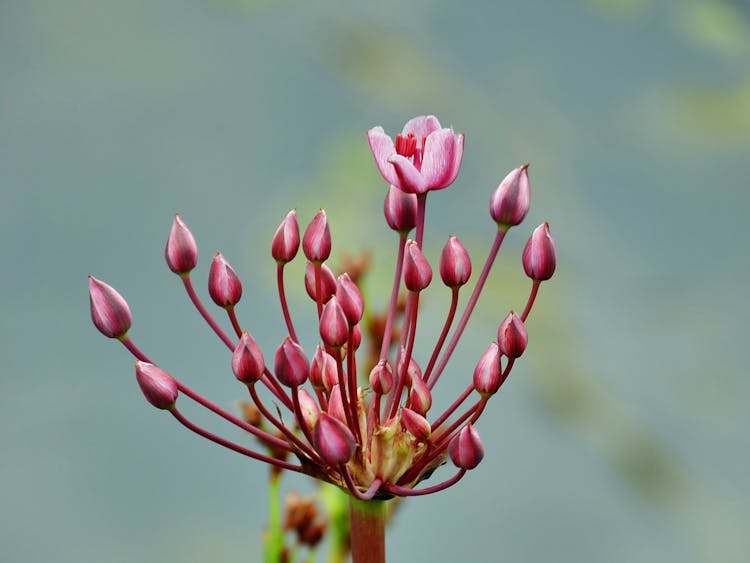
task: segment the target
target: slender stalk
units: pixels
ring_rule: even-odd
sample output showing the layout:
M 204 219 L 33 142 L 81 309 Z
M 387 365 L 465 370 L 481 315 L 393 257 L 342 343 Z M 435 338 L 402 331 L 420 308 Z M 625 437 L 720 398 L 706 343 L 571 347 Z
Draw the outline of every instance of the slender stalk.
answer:
M 530 312 L 538 292 L 540 285 L 540 281 L 534 279 L 529 297 L 527 303 L 521 316 L 521 320 L 525 322 Z
M 381 351 L 379 360 L 382 361 L 387 359 L 391 338 L 394 318 L 396 313 L 399 289 L 403 265 L 403 261 L 405 248 L 405 244 L 407 239 L 406 234 L 401 234 L 400 236 L 395 270 L 394 281 L 389 304 L 381 347 Z
M 187 293 L 189 297 L 200 314 L 227 347 L 233 352 L 236 346 L 224 331 L 219 326 L 200 300 L 195 291 L 189 276 L 186 276 L 181 278 Z
M 284 263 L 277 263 L 277 284 L 280 301 L 285 322 L 290 337 L 295 343 L 299 343 L 291 318 L 286 299 L 284 284 Z
M 352 563 L 385 563 L 385 515 L 386 501 L 374 500 L 362 501 L 350 496 L 350 527 L 351 541 Z

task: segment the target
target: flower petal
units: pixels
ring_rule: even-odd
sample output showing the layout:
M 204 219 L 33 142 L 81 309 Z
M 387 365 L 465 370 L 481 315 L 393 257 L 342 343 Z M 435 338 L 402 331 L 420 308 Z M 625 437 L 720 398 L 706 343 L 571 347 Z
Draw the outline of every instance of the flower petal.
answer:
M 418 194 L 425 193 L 427 189 L 423 176 L 409 159 L 395 153 L 388 161 L 395 172 L 396 180 L 391 184 L 407 193 L 413 193 Z
M 417 146 L 421 149 L 423 139 L 427 137 L 434 131 L 441 129 L 441 126 L 438 119 L 432 115 L 420 116 L 413 118 L 406 123 L 401 134 L 405 136 L 410 134 L 414 135 L 417 141 Z
M 426 138 L 421 171 L 424 178 L 424 182 L 427 190 L 446 188 L 455 178 L 454 171 L 457 151 L 462 151 L 461 146 L 453 130 L 446 128 L 434 132 Z
M 382 127 L 378 126 L 367 131 L 367 138 L 377 166 L 384 179 L 390 184 L 398 185 L 398 177 L 393 167 L 387 159 L 396 154 L 395 146 L 392 139 L 385 133 Z

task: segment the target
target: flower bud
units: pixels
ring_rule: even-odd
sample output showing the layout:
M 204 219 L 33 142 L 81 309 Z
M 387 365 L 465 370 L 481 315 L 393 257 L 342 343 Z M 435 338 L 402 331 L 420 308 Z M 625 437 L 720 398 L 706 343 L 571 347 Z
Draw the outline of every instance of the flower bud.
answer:
M 496 393 L 502 383 L 501 375 L 500 354 L 497 344 L 491 343 L 476 365 L 473 375 L 473 381 L 475 389 L 484 397 L 488 397 Z
M 308 260 L 315 263 L 321 263 L 328 259 L 331 251 L 331 238 L 330 229 L 325 212 L 322 208 L 309 224 L 305 231 L 302 244 L 304 253 Z
M 253 384 L 261 378 L 265 369 L 265 362 L 262 352 L 260 348 L 248 332 L 243 332 L 238 344 L 233 353 L 232 358 L 232 370 L 236 378 L 240 381 L 247 384 Z
M 320 413 L 318 420 L 313 433 L 313 439 L 314 445 L 324 462 L 330 465 L 337 465 L 347 463 L 352 457 L 356 448 L 356 442 L 354 436 L 347 426 L 346 426 L 338 420 L 324 413 Z
M 320 301 L 325 304 L 336 292 L 337 285 L 335 276 L 326 264 L 321 264 L 320 275 L 321 281 L 321 296 Z M 315 268 L 311 261 L 306 264 L 305 277 L 305 287 L 308 294 L 313 301 L 317 301 L 316 295 Z
M 431 427 L 428 421 L 421 415 L 408 408 L 402 408 L 400 411 L 400 417 L 403 427 L 416 438 L 421 442 L 425 442 L 430 438 L 431 432 Z
M 500 352 L 509 358 L 517 358 L 521 356 L 525 350 L 528 340 L 528 336 L 526 328 L 523 321 L 512 310 L 500 325 L 498 331 L 498 345 Z
M 527 169 L 528 163 L 511 171 L 500 183 L 491 197 L 490 204 L 490 214 L 500 228 L 507 229 L 512 226 L 520 224 L 525 217 L 530 207 L 530 187 Z
M 453 463 L 459 468 L 469 470 L 474 468 L 482 461 L 484 454 L 483 447 L 478 433 L 472 425 L 466 425 L 451 441 L 448 448 L 450 457 Z
M 316 402 L 306 389 L 300 388 L 298 394 L 301 414 L 304 422 L 310 430 L 313 430 L 317 422 L 320 411 Z
M 421 415 L 425 415 L 431 407 L 432 401 L 431 393 L 428 387 L 421 377 L 417 377 L 411 376 L 411 387 L 409 393 L 409 408 Z
M 292 261 L 298 252 L 300 241 L 299 228 L 296 216 L 296 210 L 291 210 L 282 221 L 277 229 L 272 240 L 271 253 L 274 259 L 279 263 L 283 264 Z
M 178 387 L 177 383 L 172 376 L 154 364 L 140 361 L 136 361 L 136 375 L 137 381 L 146 399 L 156 408 L 170 410 L 173 408 L 178 396 Z
M 328 403 L 327 413 L 338 420 L 345 424 L 347 423 L 347 419 L 341 391 L 339 384 L 336 384 L 332 386 Z
M 416 226 L 417 204 L 417 198 L 415 194 L 411 193 L 407 193 L 391 185 L 385 198 L 384 205 L 384 212 L 387 223 L 391 229 L 405 235 Z
M 346 272 L 338 277 L 337 283 L 336 296 L 342 308 L 350 326 L 356 325 L 362 318 L 364 310 L 364 301 L 360 290 Z
M 392 371 L 389 365 L 385 360 L 382 360 L 374 366 L 369 375 L 369 381 L 372 388 L 375 393 L 382 395 L 388 394 L 392 388 L 394 379 Z
M 542 281 L 550 279 L 555 271 L 556 263 L 556 248 L 555 243 L 549 232 L 549 224 L 545 222 L 534 230 L 525 247 L 522 257 L 522 261 L 524 269 L 528 277 L 536 281 Z
M 98 330 L 107 337 L 120 339 L 125 337 L 132 324 L 132 318 L 130 310 L 125 300 L 113 287 L 89 275 L 90 309 L 92 320 Z
M 242 285 L 239 278 L 231 266 L 226 260 L 221 253 L 217 253 L 214 257 L 212 261 L 209 274 L 208 287 L 209 293 L 213 301 L 220 307 L 227 309 L 234 307 L 239 301 L 242 295 Z
M 198 254 L 197 246 L 194 238 L 191 232 L 187 226 L 182 220 L 176 213 L 165 249 L 165 257 L 170 270 L 181 276 L 186 275 L 196 267 Z
M 319 330 L 321 338 L 326 345 L 336 348 L 343 346 L 347 342 L 349 327 L 348 322 L 344 312 L 335 295 L 324 305 L 319 324 Z
M 301 385 L 308 379 L 309 373 L 309 364 L 307 359 L 301 346 L 293 341 L 287 336 L 282 343 L 276 350 L 274 361 L 274 370 L 277 378 L 284 386 L 293 387 Z
M 324 390 L 330 392 L 331 389 L 338 381 L 336 362 L 334 358 L 329 354 L 318 344 L 311 362 L 309 379 L 314 389 L 319 390 Z
M 441 253 L 439 267 L 440 275 L 442 280 L 445 285 L 451 288 L 456 288 L 466 284 L 470 277 L 472 271 L 470 258 L 466 250 L 460 241 L 456 236 L 450 236 Z
M 430 283 L 432 278 L 432 269 L 415 241 L 409 240 L 406 244 L 403 268 L 403 272 L 404 282 L 408 290 L 414 292 L 419 292 L 426 288 Z

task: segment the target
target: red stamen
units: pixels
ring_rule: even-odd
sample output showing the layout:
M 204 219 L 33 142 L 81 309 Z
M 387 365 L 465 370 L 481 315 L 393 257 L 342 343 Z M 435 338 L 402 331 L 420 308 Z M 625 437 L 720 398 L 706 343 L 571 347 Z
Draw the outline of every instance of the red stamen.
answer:
M 396 140 L 396 150 L 397 154 L 401 155 L 408 158 L 413 156 L 416 150 L 417 146 L 417 141 L 415 136 L 410 132 L 407 136 L 397 135 Z

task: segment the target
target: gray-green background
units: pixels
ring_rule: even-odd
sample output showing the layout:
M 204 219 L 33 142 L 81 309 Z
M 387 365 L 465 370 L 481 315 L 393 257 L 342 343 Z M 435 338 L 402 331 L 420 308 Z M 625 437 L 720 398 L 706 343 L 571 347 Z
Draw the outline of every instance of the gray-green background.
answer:
M 303 226 L 321 205 L 329 211 L 336 251 L 372 249 L 378 267 L 366 290 L 379 305 L 385 298 L 394 240 L 381 221 L 383 186 L 365 143 L 364 131 L 377 123 L 394 133 L 413 115 L 433 113 L 467 135 L 463 170 L 454 187 L 430 197 L 426 249 L 434 261 L 447 234 L 457 232 L 472 253 L 477 272 L 495 229 L 486 211 L 490 192 L 510 168 L 530 161 L 534 205 L 524 226 L 512 231 L 476 317 L 435 399 L 443 405 L 464 386 L 477 359 L 510 307 L 521 308 L 527 288 L 518 256 L 533 226 L 548 219 L 559 248 L 558 273 L 543 289 L 529 324 L 531 342 L 526 356 L 478 424 L 486 449 L 485 461 L 457 486 L 443 493 L 407 501 L 388 533 L 390 561 L 745 562 L 750 556 L 750 482 L 747 277 L 750 272 L 745 218 L 750 200 L 750 5 L 744 0 L 595 0 L 474 2 L 165 0 L 158 1 L 4 0 L 0 4 L 0 448 L 0 558 L 4 561 L 259 561 L 267 468 L 197 439 L 145 403 L 134 381 L 132 361 L 120 346 L 101 337 L 90 324 L 86 287 L 89 272 L 115 285 L 129 301 L 135 317 L 132 337 L 165 367 L 222 405 L 233 408 L 244 393 L 230 375 L 227 354 L 191 308 L 161 256 L 173 213 L 179 210 L 198 238 L 202 260 L 195 279 L 203 295 L 209 257 L 220 248 L 245 280 L 245 298 L 237 311 L 270 355 L 282 336 L 268 244 L 285 211 L 296 206 Z M 419 349 L 423 357 L 448 300 L 437 284 L 427 299 Z M 298 288 L 291 298 L 308 349 L 314 341 L 313 309 Z M 289 477 L 287 489 L 312 490 L 303 478 Z M 244 439 L 233 428 L 206 422 L 231 438 Z

